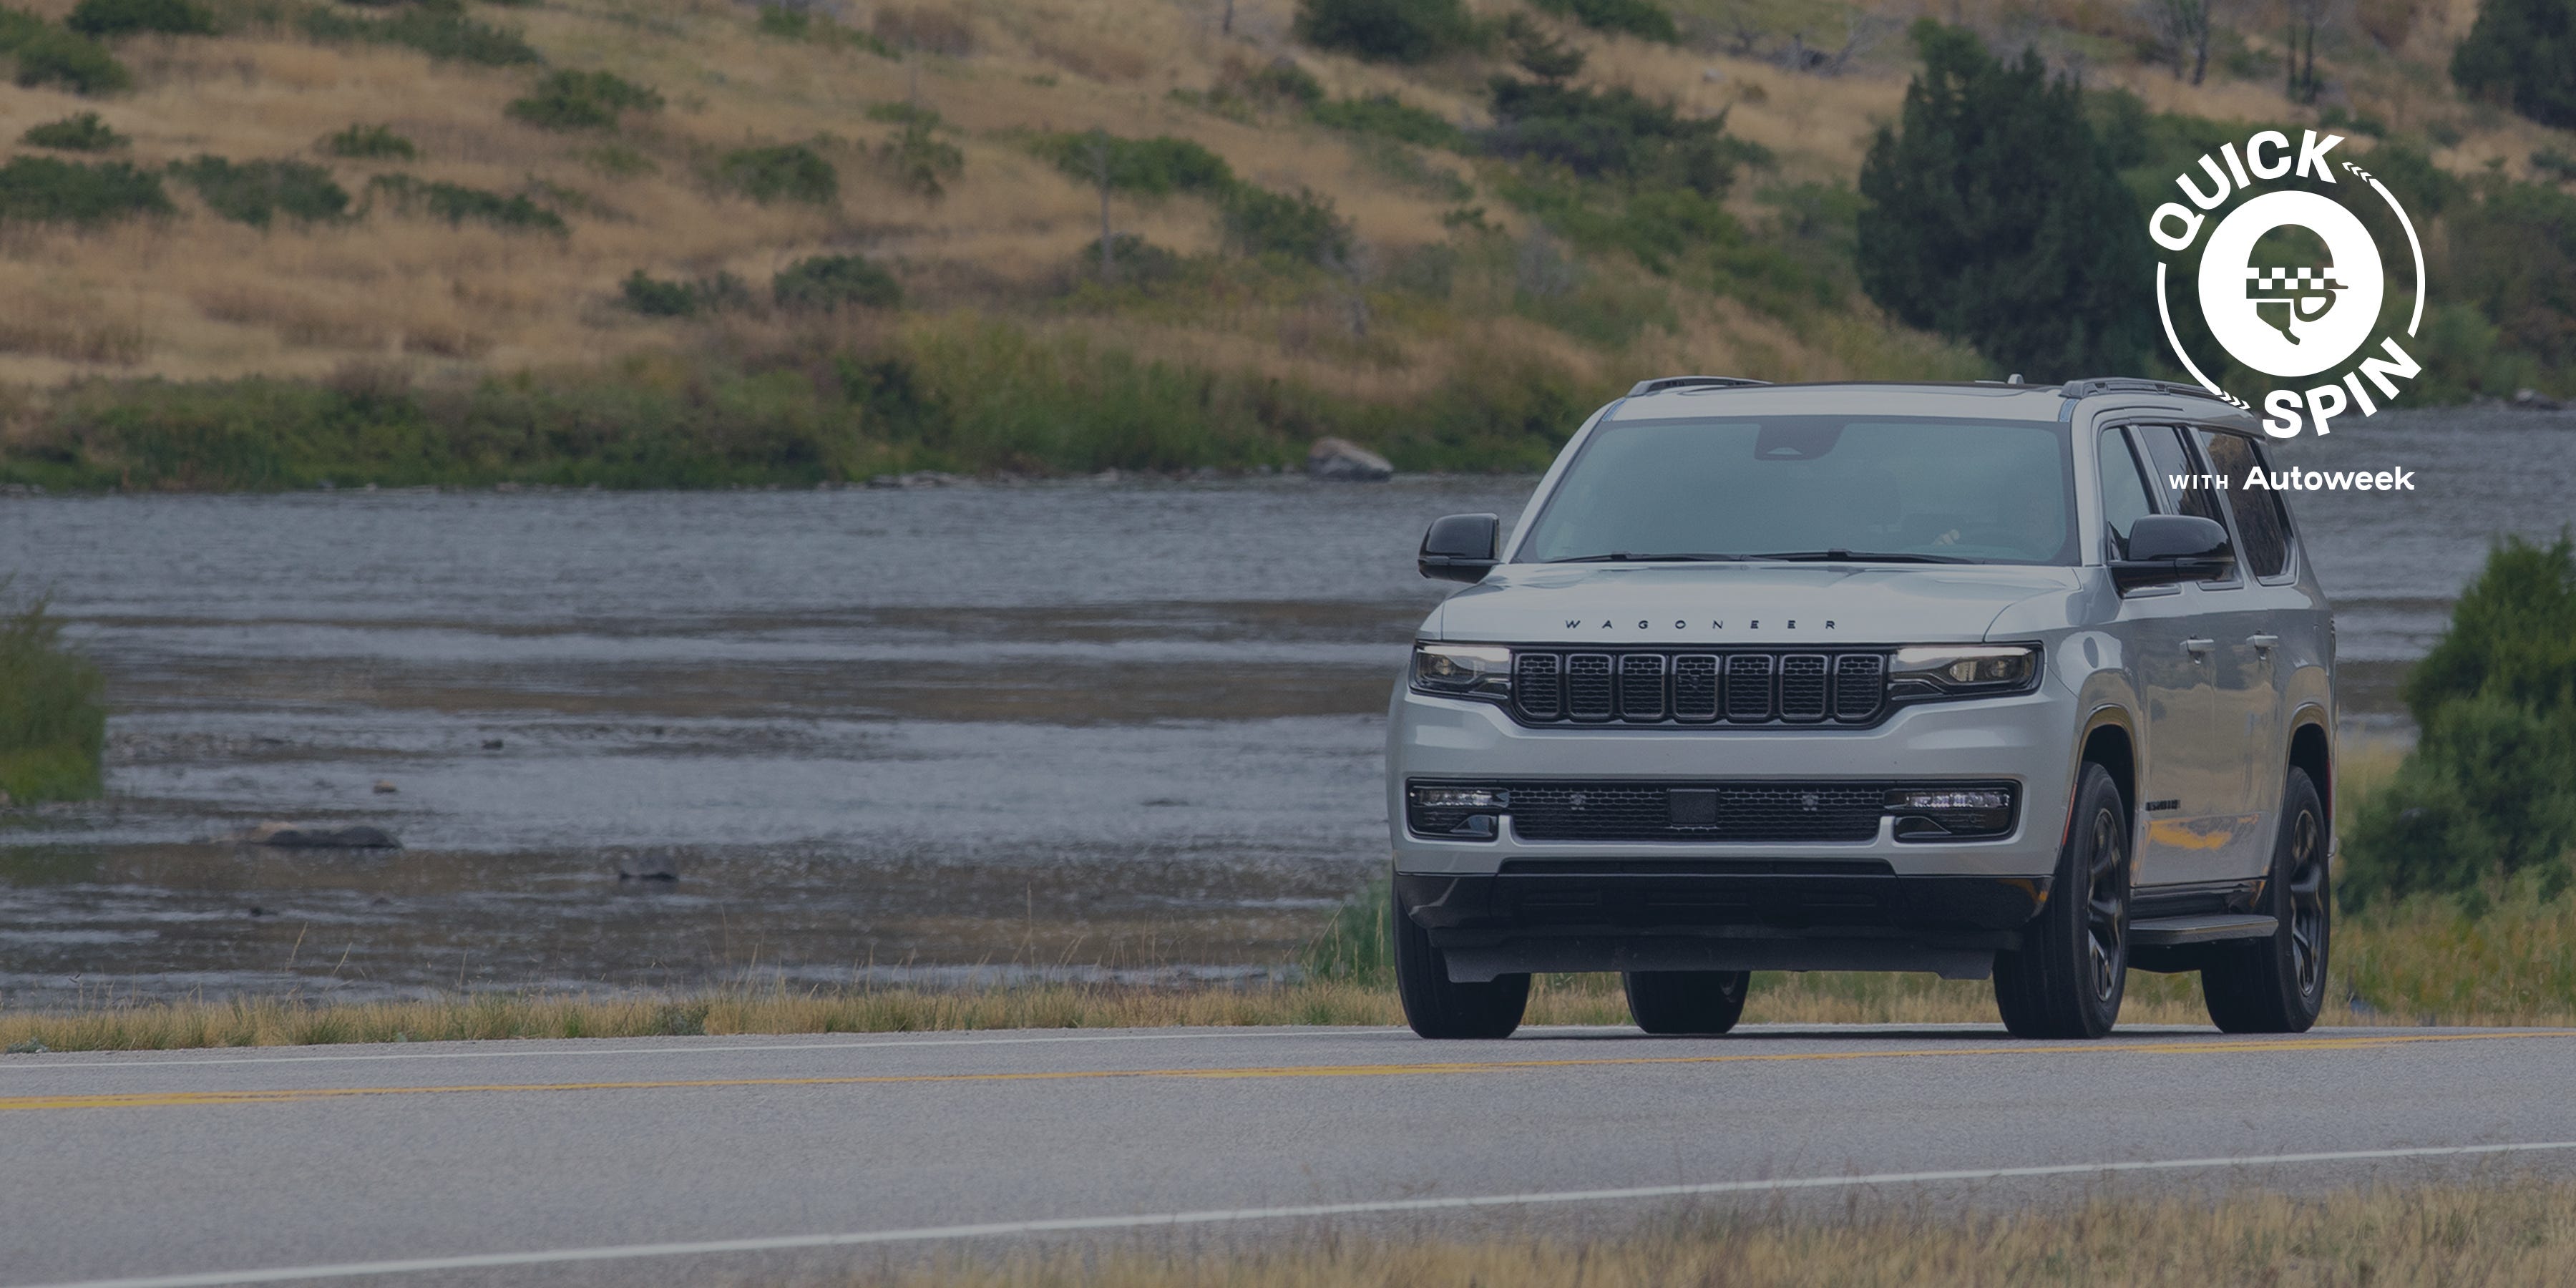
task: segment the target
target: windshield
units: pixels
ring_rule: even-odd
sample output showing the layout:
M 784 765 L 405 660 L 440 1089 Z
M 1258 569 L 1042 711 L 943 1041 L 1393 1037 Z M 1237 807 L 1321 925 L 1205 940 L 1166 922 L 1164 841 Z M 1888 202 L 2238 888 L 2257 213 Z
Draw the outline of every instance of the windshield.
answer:
M 2067 430 L 2056 424 L 1807 416 L 1748 420 L 1671 420 L 1602 424 L 1589 438 L 1547 500 L 1517 558 L 1522 561 L 1772 557 L 1939 562 L 2073 564 L 2077 557 Z

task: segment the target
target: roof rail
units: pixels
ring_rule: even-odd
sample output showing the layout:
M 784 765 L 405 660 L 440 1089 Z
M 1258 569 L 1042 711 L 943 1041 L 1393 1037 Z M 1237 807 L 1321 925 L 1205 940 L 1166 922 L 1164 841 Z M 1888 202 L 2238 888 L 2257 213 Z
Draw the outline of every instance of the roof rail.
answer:
M 2225 401 L 2230 401 L 2199 386 L 2144 378 L 2128 377 L 2113 377 L 2070 381 L 2061 386 L 2061 396 L 2070 399 L 2079 399 L 2096 395 L 2116 393 L 2143 393 L 2193 397 Z
M 1628 396 L 1633 397 L 1674 389 L 1699 387 L 1712 388 L 1763 386 L 1772 382 L 1740 377 L 1699 375 L 1656 378 L 1639 381 L 1629 392 Z

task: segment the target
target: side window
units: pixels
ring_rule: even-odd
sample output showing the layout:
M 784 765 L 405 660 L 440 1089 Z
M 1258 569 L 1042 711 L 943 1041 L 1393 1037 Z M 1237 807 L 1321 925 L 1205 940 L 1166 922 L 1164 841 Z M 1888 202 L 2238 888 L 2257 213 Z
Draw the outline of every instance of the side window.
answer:
M 2123 431 L 2115 427 L 2101 432 L 2097 444 L 2103 513 L 2112 548 L 2108 553 L 2113 558 L 2126 558 L 2128 532 L 2136 520 L 2155 511 L 2145 479 Z
M 2204 469 L 2184 445 L 2177 430 L 2167 426 L 2143 426 L 2136 430 L 2137 439 L 2144 450 L 2149 467 L 2171 502 L 2174 512 L 2214 520 L 2224 525 L 2225 520 Z
M 2277 491 L 2269 488 L 2247 489 L 2242 485 L 2260 465 L 2251 441 L 2238 435 L 2195 430 L 2212 468 L 2230 481 L 2229 504 L 2233 510 L 2246 564 L 2256 578 L 2279 576 L 2287 569 L 2289 557 L 2289 527 L 2286 512 Z
M 2186 445 L 2180 430 L 2169 426 L 2140 426 L 2133 431 L 2156 483 L 2161 488 L 2173 513 L 2209 519 L 2225 528 L 2227 521 L 2214 481 L 2196 453 Z M 2223 581 L 2201 585 L 2228 585 L 2238 580 L 2233 574 Z

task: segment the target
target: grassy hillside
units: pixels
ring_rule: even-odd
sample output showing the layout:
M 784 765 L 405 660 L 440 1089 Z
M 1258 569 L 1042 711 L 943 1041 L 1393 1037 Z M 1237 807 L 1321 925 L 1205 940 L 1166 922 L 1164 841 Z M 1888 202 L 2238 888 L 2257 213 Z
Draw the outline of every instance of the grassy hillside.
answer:
M 1285 463 L 1319 431 L 1376 439 L 1410 466 L 1530 465 L 1590 402 L 1643 374 L 1699 369 L 1795 378 L 1999 375 L 1963 346 L 1889 324 L 1851 284 L 1851 183 L 1871 130 L 1892 117 L 1912 64 L 1898 25 L 1915 10 L 1792 0 L 1677 0 L 1677 44 L 1606 33 L 1513 0 L 1476 3 L 1480 19 L 1584 50 L 1575 86 L 1630 89 L 1687 119 L 1723 117 L 1733 172 L 1698 193 L 1494 154 L 1491 78 L 1517 72 L 1504 37 L 1414 65 L 1372 64 L 1298 43 L 1291 0 L 994 0 L 765 9 L 713 0 L 443 6 L 218 0 L 211 34 L 104 36 L 129 88 L 48 78 L 0 92 L 0 479 L 77 486 L 235 486 L 524 480 L 619 483 L 820 480 L 919 465 L 1035 470 Z M 2457 96 L 2439 70 L 2473 14 L 2468 1 L 2371 0 L 2321 38 L 2328 91 L 2315 106 L 2288 102 L 2263 14 L 2216 42 L 2207 83 L 2192 87 L 2155 60 L 2150 26 L 2127 6 L 2054 0 L 1949 8 L 2002 44 L 2032 41 L 2095 88 L 2128 87 L 2152 109 L 2234 120 L 2359 119 L 2459 172 L 2523 174 L 2554 133 Z M 1224 185 L 1123 174 L 1107 205 L 1124 263 L 1099 280 L 1102 201 L 1080 135 L 1097 128 L 1120 140 L 1181 139 L 1223 160 Z M 819 256 L 863 256 L 899 284 L 901 305 L 779 297 L 776 275 Z M 1280 237 L 1336 225 L 1326 250 Z M 40 0 L 27 11 L 57 24 L 73 6 Z

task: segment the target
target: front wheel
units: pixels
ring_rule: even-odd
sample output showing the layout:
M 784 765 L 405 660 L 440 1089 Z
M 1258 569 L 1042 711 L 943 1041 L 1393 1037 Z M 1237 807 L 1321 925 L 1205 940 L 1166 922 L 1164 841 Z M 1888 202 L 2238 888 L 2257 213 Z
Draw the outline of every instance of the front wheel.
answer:
M 1415 924 L 1397 900 L 1390 900 L 1390 927 L 1399 995 L 1409 1026 L 1425 1039 L 1500 1039 L 1512 1035 L 1524 1017 L 1531 981 L 1529 974 L 1504 975 L 1484 984 L 1451 981 L 1443 953 L 1431 943 L 1428 932 Z
M 2023 947 L 1996 955 L 1994 990 L 2006 1029 L 2019 1038 L 2097 1039 L 2111 1032 L 2123 1002 L 2128 963 L 2129 829 L 2124 801 L 2108 772 L 2095 763 L 2084 767 L 2070 824 L 2047 904 L 2024 932 Z
M 1731 1030 L 1741 1017 L 1749 987 L 1749 972 L 1699 971 L 1623 972 L 1623 987 L 1632 1019 L 1642 1031 L 1654 1035 L 1721 1035 Z
M 2264 939 L 2219 945 L 2217 958 L 2201 971 L 2207 1013 L 2221 1030 L 2232 1033 L 2299 1033 L 2311 1028 L 2323 1009 L 2331 923 L 2326 824 L 2320 797 L 2304 770 L 2292 769 L 2284 796 L 2283 821 L 2259 910 L 2276 917 L 2276 931 Z

